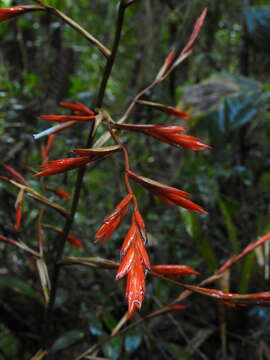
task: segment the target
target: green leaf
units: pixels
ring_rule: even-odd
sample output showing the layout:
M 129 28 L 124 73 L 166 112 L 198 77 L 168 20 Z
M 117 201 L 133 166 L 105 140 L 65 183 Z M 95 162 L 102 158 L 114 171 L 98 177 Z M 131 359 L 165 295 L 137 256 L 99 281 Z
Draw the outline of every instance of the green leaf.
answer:
M 175 343 L 165 343 L 165 346 L 168 351 L 173 355 L 178 357 L 179 359 L 184 360 L 190 360 L 192 359 L 191 356 L 182 346 L 174 344 Z
M 135 329 L 128 332 L 128 335 L 125 337 L 124 344 L 126 352 L 131 353 L 135 351 L 140 345 L 142 341 L 142 333 Z
M 229 239 L 231 243 L 232 249 L 234 253 L 238 253 L 240 251 L 239 242 L 238 244 L 237 230 L 233 222 L 232 217 L 231 210 L 228 203 L 222 200 L 220 196 L 218 194 L 218 202 L 222 213 L 224 218 L 224 221 Z
M 84 337 L 84 332 L 80 330 L 73 330 L 66 332 L 66 333 L 55 341 L 51 348 L 51 352 L 55 352 L 54 353 L 66 348 L 72 345 L 76 342 Z
M 201 128 L 207 128 L 213 137 L 220 137 L 231 136 L 232 133 L 251 121 L 256 116 L 269 104 L 270 96 L 270 92 L 261 90 L 250 90 L 237 93 L 226 97 L 218 103 L 217 108 L 208 112 L 199 119 L 198 126 Z
M 18 345 L 18 341 L 15 336 L 13 336 L 12 332 L 7 328 L 2 325 L 0 327 L 0 348 L 2 351 L 8 358 L 15 357 Z M 2 359 L 1 356 L 0 359 Z
M 104 332 L 101 321 L 99 320 L 95 314 L 90 314 L 88 315 L 89 325 L 89 330 L 91 334 L 95 336 L 99 336 L 103 334 Z M 85 306 L 84 306 L 82 310 L 81 309 L 82 313 L 81 316 L 84 317 L 84 313 L 88 311 L 87 310 Z
M 106 326 L 111 330 L 117 325 L 117 320 L 109 313 L 104 313 L 102 316 L 102 318 Z
M 250 7 L 246 7 L 243 11 L 248 32 L 250 39 L 255 47 L 259 50 L 270 53 L 270 6 L 251 6 Z
M 118 359 L 121 352 L 122 345 L 123 341 L 123 337 L 121 336 L 114 336 L 111 341 L 103 346 L 102 349 L 106 357 L 110 358 L 112 360 L 116 360 Z
M 200 223 L 198 216 L 185 210 L 181 209 L 180 210 L 181 217 L 184 224 L 187 232 L 194 240 L 196 244 L 198 250 L 211 270 L 214 271 L 217 267 L 218 261 L 214 251 L 210 243 L 204 236 L 204 232 Z
M 16 278 L 6 277 L 4 278 L 0 278 L 0 285 L 3 286 L 7 287 L 15 292 L 20 293 L 20 294 L 31 298 L 43 305 L 43 301 L 41 296 L 39 293 L 24 282 Z
M 1 0 L 0 7 L 1 8 L 7 8 L 11 6 L 12 0 Z
M 244 263 L 241 269 L 240 280 L 240 282 L 238 286 L 238 292 L 243 294 L 247 292 L 248 288 L 248 285 L 253 272 L 252 272 L 255 261 L 255 254 L 254 252 L 247 255 L 244 260 Z

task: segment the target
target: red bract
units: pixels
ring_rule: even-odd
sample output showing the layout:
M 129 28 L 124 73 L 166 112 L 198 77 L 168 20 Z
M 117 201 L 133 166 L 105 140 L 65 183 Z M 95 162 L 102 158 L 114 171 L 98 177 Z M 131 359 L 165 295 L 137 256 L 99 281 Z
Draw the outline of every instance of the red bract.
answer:
M 71 109 L 75 115 L 44 115 L 39 117 L 42 119 L 58 122 L 61 124 L 56 125 L 37 134 L 34 134 L 34 139 L 38 139 L 46 135 L 55 134 L 71 127 L 76 126 L 79 122 L 93 120 L 95 119 L 95 113 L 90 109 L 84 105 L 79 103 L 74 104 L 70 103 L 60 103 L 61 106 Z
M 74 247 L 79 248 L 84 248 L 84 246 L 79 239 L 77 239 L 74 235 L 70 234 L 68 234 L 67 239 L 70 244 Z
M 189 114 L 174 107 L 169 106 L 159 103 L 148 101 L 143 100 L 139 100 L 138 103 L 144 105 L 157 109 L 161 111 L 170 115 L 172 115 L 185 120 L 190 119 L 191 117 Z
M 134 241 L 133 243 L 128 249 L 119 266 L 116 276 L 116 280 L 118 280 L 125 276 L 130 270 L 134 260 L 136 250 L 134 246 Z
M 176 66 L 178 66 L 192 51 L 192 47 L 198 36 L 204 22 L 207 12 L 207 8 L 205 8 L 198 19 L 197 20 L 193 29 L 193 31 L 187 43 L 183 49 L 180 53 L 178 57 L 174 58 L 174 49 L 170 52 L 163 65 L 157 75 L 155 81 L 156 82 L 158 83 L 164 80 Z
M 24 195 L 24 188 L 21 188 L 17 196 L 16 202 L 15 205 L 16 213 L 16 217 L 14 229 L 15 231 L 19 231 L 21 223 L 22 214 L 22 210 Z
M 101 159 L 110 155 L 115 152 L 120 150 L 120 146 L 118 145 L 113 145 L 115 146 L 111 146 L 99 148 L 79 149 L 77 149 L 73 150 L 74 153 L 85 156 L 88 156 L 92 161 Z
M 121 259 L 127 252 L 131 245 L 134 241 L 137 234 L 137 228 L 134 216 L 133 215 L 131 225 L 126 235 L 121 248 L 120 255 Z
M 95 235 L 96 241 L 100 241 L 107 242 L 115 230 L 118 226 L 125 215 L 128 209 L 129 204 L 132 199 L 133 199 L 133 195 L 132 194 L 128 194 L 116 207 L 112 213 L 104 219 L 104 223 L 103 224 Z
M 140 256 L 135 246 L 134 249 L 134 259 L 130 267 L 130 269 L 127 275 L 126 290 L 126 297 L 128 304 L 128 320 L 135 314 L 136 309 L 140 309 L 144 298 L 145 288 L 145 270 L 140 258 Z
M 171 277 L 177 277 L 187 275 L 195 275 L 199 274 L 198 272 L 191 267 L 190 266 L 178 265 L 155 265 L 151 267 L 151 273 Z
M 177 206 L 181 206 L 193 212 L 196 211 L 203 213 L 207 213 L 202 207 L 185 198 L 191 196 L 190 194 L 181 190 L 171 187 L 165 185 L 147 178 L 145 177 L 139 176 L 133 172 L 129 170 L 127 172 L 129 176 L 152 193 L 163 201 L 171 205 Z
M 189 52 L 191 49 L 194 43 L 197 38 L 205 20 L 205 19 L 207 12 L 207 10 L 209 9 L 205 8 L 198 19 L 197 20 L 193 29 L 193 31 L 190 37 L 188 42 L 185 46 L 183 50 L 181 51 L 181 55 L 183 55 Z
M 51 149 L 53 142 L 55 138 L 56 134 L 52 134 L 48 136 L 47 142 L 45 146 L 42 143 L 41 148 L 42 165 L 43 164 L 48 162 L 48 156 L 49 152 Z
M 157 73 L 156 81 L 158 81 L 162 80 L 163 77 L 166 76 L 166 75 L 170 69 L 173 63 L 174 53 L 175 53 L 175 49 L 173 48 L 170 52 L 166 59 L 165 60 L 163 65 L 160 70 L 158 74 Z
M 93 111 L 86 106 L 80 103 L 68 103 L 62 102 L 61 101 L 60 106 L 71 109 L 75 114 L 90 115 L 95 115 L 94 111 Z
M 22 208 L 23 202 L 22 200 L 19 200 L 16 205 L 16 219 L 14 229 L 15 231 L 19 231 L 21 223 L 22 212 Z
M 142 228 L 138 224 L 136 220 L 135 211 L 132 218 L 132 222 L 128 232 L 124 240 L 121 248 L 120 255 L 123 259 L 121 262 L 119 269 L 123 266 L 122 265 L 123 261 L 125 264 L 127 255 L 130 251 L 131 248 L 133 252 L 135 246 L 137 250 L 140 255 L 141 262 L 144 264 L 145 269 L 150 270 L 150 263 L 149 258 L 144 246 L 145 238 L 145 236 L 146 238 L 144 224 Z M 124 275 L 117 273 L 116 278 L 117 280 L 124 276 Z
M 26 184 L 26 181 L 24 177 L 17 171 L 12 167 L 3 163 L 0 164 L 0 165 L 6 169 L 7 172 L 8 170 L 9 175 L 18 182 L 24 184 Z
M 64 123 L 73 120 L 78 122 L 83 121 L 87 121 L 95 119 L 95 115 L 80 116 L 76 115 L 43 115 L 38 117 L 40 118 L 38 119 L 46 120 L 54 122 Z
M 77 158 L 66 158 L 52 161 L 45 164 L 41 165 L 42 171 L 34 175 L 35 177 L 39 177 L 52 175 L 57 174 L 71 170 L 85 165 L 91 161 L 92 160 L 88 158 L 90 157 L 79 157 Z
M 166 108 L 164 109 L 160 109 L 163 111 L 169 114 L 182 119 L 186 120 L 191 118 L 191 116 L 185 112 L 180 110 L 173 107 L 166 106 Z
M 179 134 L 179 132 L 183 132 L 187 128 L 182 126 L 166 126 L 144 125 L 120 124 L 115 124 L 114 127 L 124 130 L 141 132 L 145 134 L 153 137 L 161 141 L 173 146 L 178 147 L 182 146 L 191 150 L 202 150 L 205 148 L 210 147 L 202 143 L 199 138 L 198 138 L 184 134 Z
M 137 227 L 138 230 L 143 240 L 144 244 L 148 243 L 147 242 L 147 235 L 144 221 L 138 209 L 135 209 L 134 212 L 134 217 Z
M 65 199 L 69 199 L 67 200 L 71 199 L 71 195 L 69 194 L 65 191 L 61 189 L 56 189 L 55 188 L 54 193 L 61 198 Z
M 29 11 L 29 9 L 19 6 L 14 6 L 14 7 L 2 9 L 0 9 L 0 22 L 2 22 L 11 18 L 15 17 L 24 13 L 27 11 Z

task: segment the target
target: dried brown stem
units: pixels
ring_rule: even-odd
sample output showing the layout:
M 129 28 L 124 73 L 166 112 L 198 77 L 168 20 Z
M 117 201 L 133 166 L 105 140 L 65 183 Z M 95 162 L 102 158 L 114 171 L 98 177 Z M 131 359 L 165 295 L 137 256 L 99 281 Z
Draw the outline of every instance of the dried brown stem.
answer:
M 55 15 L 60 18 L 67 24 L 77 31 L 84 37 L 92 44 L 96 46 L 107 59 L 111 56 L 111 51 L 103 44 L 87 31 L 76 22 L 72 19 L 56 8 L 52 6 L 49 5 L 43 1 L 39 0 L 33 0 L 44 7 L 39 10 L 45 10 Z

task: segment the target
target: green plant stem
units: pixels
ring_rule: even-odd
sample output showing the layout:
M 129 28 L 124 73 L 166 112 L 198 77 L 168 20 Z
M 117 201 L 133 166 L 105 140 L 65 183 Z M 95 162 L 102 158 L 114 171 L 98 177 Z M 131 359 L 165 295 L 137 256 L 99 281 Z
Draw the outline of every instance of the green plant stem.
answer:
M 66 242 L 66 240 L 72 226 L 75 214 L 76 213 L 80 197 L 81 190 L 86 167 L 79 168 L 73 197 L 70 212 L 70 218 L 66 220 L 61 238 L 57 243 L 56 254 L 54 263 L 54 267 L 52 271 L 51 286 L 51 292 L 48 307 L 46 308 L 42 336 L 43 348 L 47 349 L 50 343 L 51 325 L 52 316 L 58 287 L 59 276 L 61 268 L 60 260 L 61 260 Z M 96 103 L 97 108 L 102 106 L 103 101 L 108 80 L 110 76 L 117 52 L 118 46 L 120 41 L 124 18 L 125 10 L 127 6 L 121 1 L 118 12 L 115 35 L 111 55 L 107 60 L 97 98 Z M 86 148 L 90 147 L 93 141 L 93 134 L 95 126 L 93 121 L 85 146 Z

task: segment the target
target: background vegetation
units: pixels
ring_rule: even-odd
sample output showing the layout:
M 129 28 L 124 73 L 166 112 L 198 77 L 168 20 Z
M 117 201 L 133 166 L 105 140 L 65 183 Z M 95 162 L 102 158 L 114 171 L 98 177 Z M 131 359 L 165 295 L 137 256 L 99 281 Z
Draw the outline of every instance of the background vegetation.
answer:
M 191 192 L 195 201 L 207 209 L 209 215 L 195 216 L 179 208 L 167 207 L 138 187 L 137 192 L 150 237 L 149 253 L 153 264 L 175 263 L 192 266 L 202 274 L 189 280 L 195 284 L 209 276 L 229 257 L 239 252 L 251 241 L 269 231 L 270 210 L 269 206 L 270 164 L 269 156 L 270 128 L 269 104 L 270 94 L 270 0 L 167 0 L 146 0 L 135 2 L 128 10 L 124 25 L 123 38 L 106 94 L 104 105 L 117 120 L 137 91 L 150 83 L 172 46 L 183 46 L 191 32 L 194 22 L 204 7 L 209 7 L 207 20 L 192 54 L 148 99 L 185 109 L 193 115 L 190 132 L 203 138 L 213 149 L 195 154 L 186 150 L 172 149 L 149 138 L 129 135 L 127 141 L 134 169 L 147 176 Z M 91 107 L 95 98 L 105 59 L 74 31 L 49 14 L 30 13 L 1 24 L 0 29 L 0 152 L 1 160 L 24 173 L 22 163 L 37 168 L 40 163 L 40 141 L 34 141 L 32 135 L 46 127 L 46 123 L 36 118 L 41 114 L 57 113 L 59 101 L 81 102 Z M 113 359 L 215 359 L 222 356 L 228 359 L 269 359 L 270 314 L 268 308 L 258 307 L 226 308 L 204 297 L 192 295 L 185 302 L 187 309 L 178 313 L 153 318 L 103 346 L 99 355 Z M 122 284 L 114 281 L 115 271 L 72 265 L 62 271 L 54 316 L 55 338 L 53 349 L 56 359 L 69 359 L 109 335 L 126 310 Z M 35 266 L 25 253 L 4 243 L 0 243 L 0 359 L 28 359 L 37 351 L 43 311 L 42 294 Z M 123 189 L 118 179 L 122 164 L 121 158 L 117 156 L 94 166 L 86 175 L 81 199 L 72 232 L 85 244 L 85 249 L 66 248 L 65 256 L 98 256 L 117 261 L 121 239 L 129 226 L 124 224 L 105 247 L 93 244 L 94 235 L 103 219 L 119 201 Z M 112 41 L 118 0 L 49 0 L 50 4 L 62 10 L 109 46 Z M 268 290 L 269 280 L 269 248 L 267 244 L 259 251 L 249 255 L 232 268 L 224 283 L 214 285 L 233 292 L 248 293 Z M 16 190 L 1 182 L 0 233 L 21 240 L 34 247 L 37 240 L 33 230 L 38 213 L 33 200 L 24 201 L 23 229 L 17 234 L 13 232 Z M 146 298 L 138 318 L 167 304 L 178 296 L 182 290 L 174 285 L 149 277 Z M 84 130 L 76 127 L 58 136 L 50 158 L 57 159 L 82 144 L 87 132 L 87 125 Z M 140 107 L 133 116 L 132 123 L 169 124 L 170 118 L 146 107 Z M 50 178 L 49 183 L 71 192 L 76 178 L 76 171 Z M 62 227 L 63 221 L 60 215 L 46 212 L 46 222 Z M 45 237 L 48 249 L 53 249 L 55 234 L 47 230 Z M 1 0 L 1 7 L 31 3 Z M 31 186 L 39 189 L 39 181 L 31 179 Z M 68 206 L 68 200 L 60 200 L 63 206 Z

